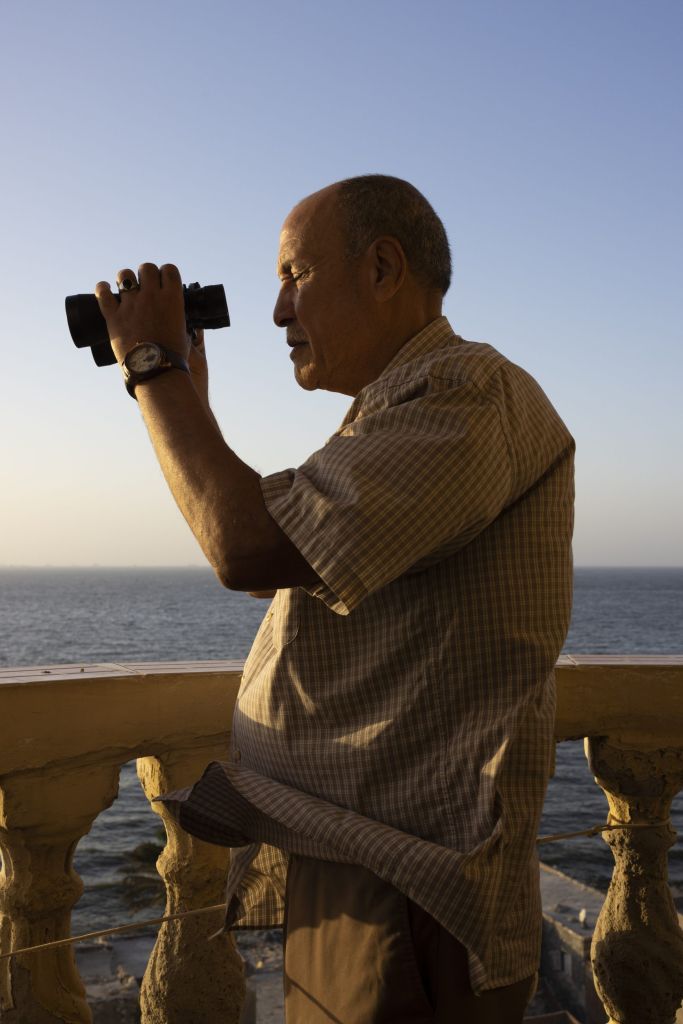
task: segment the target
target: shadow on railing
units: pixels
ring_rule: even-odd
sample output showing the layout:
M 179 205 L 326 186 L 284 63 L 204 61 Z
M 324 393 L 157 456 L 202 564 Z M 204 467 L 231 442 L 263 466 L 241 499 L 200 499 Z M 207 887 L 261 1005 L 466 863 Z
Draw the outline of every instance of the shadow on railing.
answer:
M 71 864 L 75 847 L 95 819 L 116 798 L 120 766 L 137 756 L 139 776 L 147 798 L 193 783 L 209 761 L 226 757 L 231 719 L 242 667 L 240 662 L 204 662 L 54 666 L 0 670 L 0 940 L 1 953 L 69 936 L 70 915 L 83 887 Z M 592 956 L 596 986 L 610 1018 L 623 1024 L 673 1024 L 683 996 L 683 939 L 667 881 L 666 854 L 676 835 L 668 823 L 671 799 L 683 786 L 683 657 L 562 656 L 558 663 L 557 741 L 585 737 L 591 770 L 607 796 L 612 821 L 653 825 L 605 833 L 616 860 L 613 879 L 594 933 Z M 238 1023 L 244 995 L 243 968 L 231 937 L 206 942 L 218 925 L 213 915 L 184 918 L 162 926 L 140 989 L 142 1024 Z M 6 1024 L 84 1024 L 92 1019 L 71 946 L 0 960 L 0 1015 Z M 166 886 L 168 915 L 217 903 L 223 899 L 228 851 L 196 840 L 177 828 L 158 803 L 152 806 L 163 818 L 168 840 L 157 866 Z

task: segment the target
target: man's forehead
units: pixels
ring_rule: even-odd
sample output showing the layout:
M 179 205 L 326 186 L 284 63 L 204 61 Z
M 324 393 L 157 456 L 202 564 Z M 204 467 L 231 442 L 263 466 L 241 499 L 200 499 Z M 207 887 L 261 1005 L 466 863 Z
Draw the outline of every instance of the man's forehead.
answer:
M 309 250 L 311 255 L 334 237 L 339 231 L 333 186 L 304 199 L 294 207 L 285 220 L 280 235 L 279 257 L 280 263 Z

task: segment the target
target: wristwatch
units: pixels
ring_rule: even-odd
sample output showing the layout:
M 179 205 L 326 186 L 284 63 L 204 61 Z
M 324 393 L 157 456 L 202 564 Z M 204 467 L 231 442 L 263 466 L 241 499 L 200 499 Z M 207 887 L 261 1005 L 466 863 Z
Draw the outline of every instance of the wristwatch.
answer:
M 177 353 L 166 349 L 155 342 L 139 342 L 125 356 L 121 364 L 126 390 L 135 399 L 135 389 L 138 384 L 148 380 L 171 368 L 177 368 L 189 373 L 189 367 L 184 358 Z

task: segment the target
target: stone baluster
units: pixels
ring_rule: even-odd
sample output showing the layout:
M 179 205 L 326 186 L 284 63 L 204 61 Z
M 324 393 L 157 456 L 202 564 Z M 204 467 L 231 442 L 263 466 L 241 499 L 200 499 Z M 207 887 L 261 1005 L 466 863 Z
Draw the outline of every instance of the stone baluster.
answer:
M 222 926 L 222 910 L 162 924 L 141 987 L 141 1018 L 143 1024 L 238 1024 L 245 995 L 244 968 L 231 934 L 208 940 Z M 162 804 L 152 802 L 152 807 L 162 818 L 167 834 L 167 843 L 156 865 L 165 883 L 167 895 L 166 915 L 223 902 L 229 861 L 229 850 L 197 840 L 179 828 Z M 160 794 L 188 786 L 198 779 L 209 761 L 227 758 L 225 745 L 172 751 L 162 756 L 138 759 L 138 774 L 147 797 L 151 800 Z
M 75 766 L 68 764 L 3 776 L 0 780 L 0 941 L 1 952 L 69 937 L 71 910 L 83 891 L 83 883 L 71 865 L 78 840 L 88 832 L 96 816 L 112 803 L 118 792 L 119 764 Z M 73 946 L 21 955 L 0 962 L 0 1019 L 5 1024 L 90 1024 L 92 1017 L 76 967 Z
M 615 862 L 612 880 L 593 935 L 592 956 L 595 985 L 612 1024 L 674 1024 L 683 996 L 683 938 L 668 881 L 667 854 L 677 835 L 668 823 L 656 827 L 613 830 L 602 834 L 612 850 Z M 591 770 L 609 800 L 608 823 L 668 822 L 672 799 L 683 786 L 683 749 L 642 750 L 616 746 L 602 739 L 586 739 L 586 752 Z

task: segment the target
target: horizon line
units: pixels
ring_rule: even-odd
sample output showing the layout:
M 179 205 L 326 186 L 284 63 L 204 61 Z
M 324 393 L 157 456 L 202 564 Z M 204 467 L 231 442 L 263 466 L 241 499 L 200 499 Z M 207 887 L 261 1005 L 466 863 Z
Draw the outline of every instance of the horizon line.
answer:
M 205 569 L 209 571 L 214 571 L 210 565 L 195 563 L 169 564 L 119 564 L 97 563 L 73 563 L 65 564 L 43 563 L 37 564 L 15 563 L 0 564 L 0 571 L 11 569 L 15 570 L 50 569 L 91 569 L 95 570 L 106 569 L 147 569 L 152 570 Z M 645 563 L 628 563 L 610 564 L 588 563 L 575 563 L 573 569 L 683 569 L 683 564 Z

